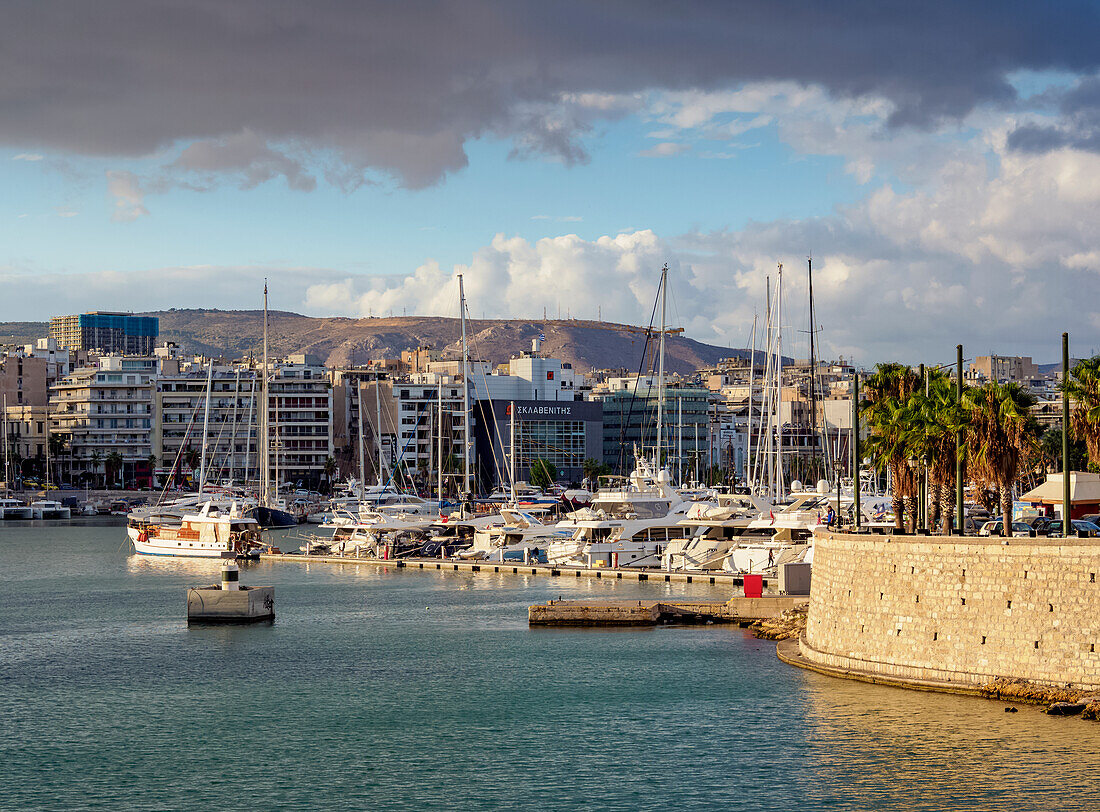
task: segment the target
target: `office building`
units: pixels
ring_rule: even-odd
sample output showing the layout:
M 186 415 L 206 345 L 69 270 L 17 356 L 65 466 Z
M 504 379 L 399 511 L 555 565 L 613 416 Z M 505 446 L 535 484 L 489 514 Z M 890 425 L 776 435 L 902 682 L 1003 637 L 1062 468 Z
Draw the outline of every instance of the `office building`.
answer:
M 56 341 L 58 347 L 73 350 L 96 350 L 103 354 L 125 354 L 152 355 L 159 332 L 159 319 L 155 317 L 139 316 L 123 313 L 97 311 L 83 314 L 52 317 L 50 321 L 50 338 Z

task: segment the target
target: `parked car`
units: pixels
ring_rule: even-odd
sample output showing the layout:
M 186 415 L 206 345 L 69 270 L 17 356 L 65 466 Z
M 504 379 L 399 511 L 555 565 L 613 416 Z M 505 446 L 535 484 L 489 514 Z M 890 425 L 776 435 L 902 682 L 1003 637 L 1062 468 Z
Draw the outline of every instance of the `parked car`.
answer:
M 1079 519 L 1073 519 L 1072 524 L 1074 529 L 1074 533 L 1078 535 L 1084 534 L 1088 537 L 1100 537 L 1100 525 L 1092 522 Z M 1051 537 L 1062 537 L 1063 533 L 1062 522 L 1056 521 L 1051 524 L 1048 534 Z
M 1002 520 L 993 520 L 985 523 L 979 531 L 979 536 L 1003 536 L 1002 527 Z M 1032 527 L 1023 522 L 1012 522 L 1012 537 L 1029 537 L 1032 531 Z

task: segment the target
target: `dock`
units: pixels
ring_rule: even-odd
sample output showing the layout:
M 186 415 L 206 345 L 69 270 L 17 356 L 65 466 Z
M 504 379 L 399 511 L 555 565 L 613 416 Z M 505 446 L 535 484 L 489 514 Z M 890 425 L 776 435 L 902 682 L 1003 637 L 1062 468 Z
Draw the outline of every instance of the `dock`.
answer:
M 734 597 L 727 601 L 710 601 L 692 600 L 686 601 L 644 600 L 622 601 L 556 600 L 529 606 L 529 624 L 533 626 L 653 626 L 666 624 L 717 623 L 744 624 L 778 616 L 784 611 L 809 603 L 806 596 L 766 595 L 758 598 Z
M 652 569 L 597 567 L 566 567 L 508 561 L 502 562 L 431 558 L 382 559 L 370 557 L 305 555 L 281 553 L 261 553 L 261 561 L 365 565 L 402 569 L 484 573 L 491 574 L 498 573 L 570 578 L 588 578 L 636 581 L 692 583 L 738 587 L 743 585 L 742 575 L 718 571 L 703 571 L 687 572 Z M 764 578 L 763 589 L 776 585 L 776 580 Z

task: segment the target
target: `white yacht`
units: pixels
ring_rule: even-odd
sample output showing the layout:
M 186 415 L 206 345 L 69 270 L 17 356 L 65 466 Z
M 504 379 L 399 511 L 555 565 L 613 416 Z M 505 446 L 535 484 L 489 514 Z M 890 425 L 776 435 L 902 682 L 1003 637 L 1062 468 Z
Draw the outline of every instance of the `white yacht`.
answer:
M 71 509 L 60 502 L 55 500 L 39 500 L 31 503 L 32 515 L 34 519 L 69 519 L 71 516 Z
M 571 538 L 573 531 L 544 523 L 537 514 L 546 512 L 546 508 L 538 509 L 501 508 L 500 521 L 475 529 L 473 546 L 459 555 L 464 558 L 475 558 L 504 561 L 517 560 L 546 562 L 548 549 L 552 541 L 563 541 Z
M 255 519 L 245 517 L 234 507 L 225 512 L 218 510 L 212 502 L 208 502 L 196 513 L 185 513 L 178 517 L 171 513 L 129 518 L 127 534 L 138 554 L 195 557 L 228 558 L 255 554 L 262 545 L 260 526 Z
M 614 483 L 598 492 L 589 507 L 576 511 L 555 526 L 563 536 L 566 531 L 570 533 L 569 539 L 551 542 L 548 552 L 548 563 L 560 566 L 659 567 L 664 550 L 671 542 L 684 539 L 690 533 L 681 523 L 694 503 L 684 502 L 671 486 L 667 469 L 655 473 L 649 463 L 641 462 L 625 483 Z
M 687 538 L 670 541 L 662 557 L 662 568 L 666 570 L 710 570 L 721 569 L 731 551 L 742 543 L 742 535 L 751 523 L 771 506 L 756 497 L 737 494 L 717 494 L 718 504 L 695 503 L 681 522 L 689 534 Z
M 0 518 L 5 519 L 30 519 L 34 518 L 33 508 L 13 498 L 0 498 Z
M 380 512 L 355 516 L 338 516 L 318 529 L 332 532 L 331 538 L 310 539 L 298 549 L 305 554 L 327 554 L 375 557 L 384 558 L 394 549 L 391 545 L 404 539 L 420 539 L 427 535 L 431 522 L 420 517 L 391 516 Z

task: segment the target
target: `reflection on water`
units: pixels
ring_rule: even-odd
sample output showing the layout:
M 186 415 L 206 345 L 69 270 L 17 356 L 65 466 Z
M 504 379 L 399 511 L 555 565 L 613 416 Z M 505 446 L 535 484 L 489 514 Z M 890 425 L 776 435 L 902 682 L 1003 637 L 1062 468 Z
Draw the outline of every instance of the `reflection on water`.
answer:
M 836 679 L 806 671 L 802 679 L 810 755 L 809 766 L 819 783 L 811 795 L 824 802 L 856 797 L 869 808 L 932 810 L 1097 808 L 1094 798 L 1100 761 L 1100 724 L 1046 716 L 1035 706 L 1020 706 L 1020 713 L 1005 713 L 1006 704 L 973 697 L 911 691 Z
M 211 557 L 184 557 L 143 555 L 131 552 L 125 561 L 126 572 L 137 575 L 186 575 L 200 578 L 204 584 L 212 579 L 219 580 L 223 559 Z

